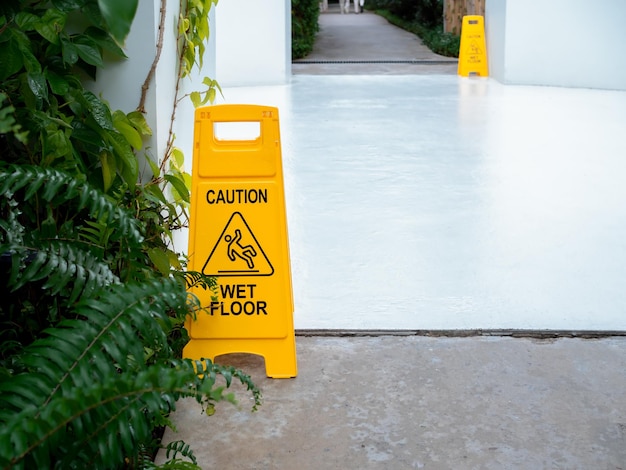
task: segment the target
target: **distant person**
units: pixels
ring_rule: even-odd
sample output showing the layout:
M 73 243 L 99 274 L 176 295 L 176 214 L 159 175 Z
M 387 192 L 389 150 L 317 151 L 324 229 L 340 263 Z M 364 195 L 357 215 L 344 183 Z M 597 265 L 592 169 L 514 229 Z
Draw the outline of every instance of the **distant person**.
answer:
M 363 11 L 364 0 L 353 0 L 354 6 L 354 12 L 357 13 L 362 13 Z M 350 0 L 340 0 L 340 3 L 341 13 L 349 13 L 350 8 Z

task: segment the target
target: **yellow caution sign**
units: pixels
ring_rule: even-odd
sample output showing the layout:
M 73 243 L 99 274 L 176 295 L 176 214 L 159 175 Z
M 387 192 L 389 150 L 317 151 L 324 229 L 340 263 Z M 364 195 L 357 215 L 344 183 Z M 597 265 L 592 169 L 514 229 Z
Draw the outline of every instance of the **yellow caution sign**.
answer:
M 196 320 L 187 322 L 190 339 L 183 353 L 186 358 L 213 358 L 226 353 L 249 353 L 264 356 L 267 376 L 277 378 L 288 378 L 297 376 L 295 341 L 293 322 L 293 304 L 280 142 L 278 108 L 250 105 L 220 105 L 196 109 L 195 118 L 191 205 L 189 235 L 189 269 L 218 277 L 218 298 L 213 300 L 211 292 L 200 289 L 193 290 L 207 311 L 199 313 Z
M 466 76 L 474 75 L 484 77 L 488 77 L 488 65 L 483 16 L 475 15 L 463 16 L 458 66 L 458 75 L 462 76 Z

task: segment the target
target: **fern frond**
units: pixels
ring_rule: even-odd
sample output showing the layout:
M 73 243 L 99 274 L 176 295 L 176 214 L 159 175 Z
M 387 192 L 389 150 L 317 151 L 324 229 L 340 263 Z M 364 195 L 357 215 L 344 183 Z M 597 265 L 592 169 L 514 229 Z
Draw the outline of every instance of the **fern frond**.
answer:
M 199 466 L 191 462 L 180 459 L 173 459 L 160 466 L 155 466 L 154 469 L 159 470 L 203 470 Z
M 112 285 L 97 297 L 81 299 L 75 309 L 77 320 L 64 320 L 55 328 L 47 330 L 47 336 L 36 341 L 25 349 L 21 359 L 28 368 L 39 373 L 16 375 L 10 383 L 0 383 L 0 409 L 14 409 L 26 403 L 31 403 L 35 406 L 45 406 L 54 398 L 75 388 L 89 387 L 94 381 L 102 381 L 123 371 L 135 370 L 143 365 L 144 345 L 156 345 L 166 351 L 168 347 L 166 335 L 161 325 L 169 325 L 168 309 L 185 307 L 186 292 L 181 284 L 172 280 L 166 279 L 140 285 Z M 20 387 L 6 388 L 18 382 Z
M 12 266 L 12 275 L 8 286 L 14 291 L 29 283 L 45 280 L 42 288 L 49 289 L 52 296 L 71 284 L 71 291 L 69 295 L 69 302 L 72 303 L 77 300 L 79 296 L 90 296 L 94 291 L 111 284 L 119 283 L 119 280 L 106 263 L 74 242 L 53 240 L 46 243 L 37 243 L 37 250 L 24 246 L 8 245 L 0 246 L 0 253 L 9 251 L 13 253 L 16 266 Z M 22 260 L 23 266 L 19 266 L 20 262 L 17 260 Z M 23 260 L 28 260 L 25 264 Z
M 208 289 L 213 291 L 217 289 L 218 285 L 215 277 L 208 276 L 200 272 L 194 271 L 186 271 L 181 273 L 189 290 L 196 287 L 204 289 Z
M 134 244 L 140 244 L 143 239 L 137 220 L 133 216 L 114 204 L 106 195 L 85 181 L 76 176 L 53 169 L 29 165 L 9 165 L 0 167 L 0 195 L 10 199 L 20 190 L 24 191 L 23 199 L 28 202 L 36 193 L 46 201 L 58 205 L 74 200 L 78 203 L 78 210 L 86 209 L 91 217 L 106 224 L 110 224 L 114 222 L 117 229 L 116 238 L 124 237 Z
M 34 414 L 34 408 L 28 408 L 17 414 L 0 428 L 0 462 L 3 468 L 28 468 L 37 462 L 43 462 L 54 457 L 60 468 L 72 468 L 83 465 L 89 465 L 98 468 L 112 468 L 126 456 L 134 456 L 138 453 L 137 443 L 147 438 L 151 431 L 149 417 L 175 409 L 175 401 L 182 397 L 194 397 L 199 403 L 207 399 L 214 401 L 229 399 L 222 388 L 215 388 L 216 377 L 226 369 L 209 361 L 176 360 L 171 363 L 152 366 L 136 374 L 128 373 L 119 374 L 104 382 L 94 382 L 88 387 L 70 389 L 61 396 L 56 396 L 39 412 Z M 175 459 L 176 455 L 193 456 L 187 447 L 174 445 L 174 464 L 185 465 Z M 60 439 L 67 445 L 61 449 L 56 449 L 49 444 Z M 86 455 L 95 456 L 96 461 L 84 461 Z M 194 468 L 187 466 L 166 466 L 161 468 Z M 242 384 L 250 379 L 242 375 Z
M 197 465 L 197 460 L 190 447 L 187 443 L 181 440 L 171 442 L 165 447 L 166 453 L 166 459 L 172 460 L 177 458 L 179 454 L 184 457 L 189 459 L 192 463 Z

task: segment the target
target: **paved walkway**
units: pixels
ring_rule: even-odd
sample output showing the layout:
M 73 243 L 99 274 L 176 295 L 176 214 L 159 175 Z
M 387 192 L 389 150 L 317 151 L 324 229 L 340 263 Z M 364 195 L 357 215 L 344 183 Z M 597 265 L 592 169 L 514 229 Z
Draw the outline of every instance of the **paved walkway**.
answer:
M 328 11 L 320 14 L 319 22 L 320 28 L 313 50 L 307 57 L 294 61 L 291 71 L 297 75 L 391 75 L 414 74 L 457 74 L 457 59 L 436 55 L 427 48 L 417 36 L 392 25 L 383 18 L 371 12 L 340 14 L 338 4 L 331 4 Z
M 625 329 L 626 193 L 625 93 L 534 87 L 506 87 L 491 80 L 458 79 L 453 73 L 406 75 L 407 64 L 364 64 L 329 64 L 322 76 L 317 64 L 295 64 L 293 82 L 287 86 L 224 89 L 226 102 L 276 105 L 280 110 L 297 327 L 298 378 L 281 380 L 266 379 L 262 358 L 234 354 L 219 359 L 248 371 L 264 392 L 265 402 L 258 413 L 249 413 L 250 399 L 239 389 L 240 410 L 221 403 L 215 416 L 207 418 L 193 401 L 182 402 L 172 417 L 180 433 L 166 433 L 165 441 L 185 438 L 204 469 L 529 469 L 626 469 L 626 338 L 532 340 L 507 337 L 442 337 L 410 336 L 411 331 L 434 329 Z M 403 47 L 384 40 L 390 51 L 419 50 L 417 42 L 367 13 L 360 15 L 323 14 L 319 42 L 330 40 L 332 21 L 369 22 L 367 37 L 402 37 Z M 302 331 L 403 329 L 405 336 L 309 336 Z M 327 59 L 355 58 L 366 60 L 367 47 Z M 331 37 L 331 44 L 348 44 L 348 38 Z M 375 59 L 396 57 L 385 51 Z

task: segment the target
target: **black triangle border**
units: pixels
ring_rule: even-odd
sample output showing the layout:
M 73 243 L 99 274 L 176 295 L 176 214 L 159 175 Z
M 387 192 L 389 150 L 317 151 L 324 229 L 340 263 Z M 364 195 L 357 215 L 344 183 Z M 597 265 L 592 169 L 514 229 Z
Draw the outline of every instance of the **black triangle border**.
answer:
M 230 217 L 219 237 L 214 247 L 208 257 L 202 269 L 202 273 L 207 276 L 224 277 L 237 277 L 268 276 L 272 276 L 274 273 L 274 268 L 257 239 L 244 217 L 240 212 L 236 211 Z M 205 269 L 223 237 L 232 220 L 237 214 L 240 216 L 243 222 L 262 254 L 271 269 L 271 272 L 267 274 L 251 273 L 244 271 L 233 274 L 209 274 L 205 273 Z

